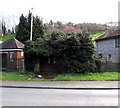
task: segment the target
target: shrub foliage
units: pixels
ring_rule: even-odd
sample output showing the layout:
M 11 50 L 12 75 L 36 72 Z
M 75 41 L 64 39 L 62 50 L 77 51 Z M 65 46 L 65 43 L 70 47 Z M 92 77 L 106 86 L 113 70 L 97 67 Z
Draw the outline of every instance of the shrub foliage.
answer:
M 63 33 L 57 32 L 53 32 L 53 33 L 46 35 L 45 34 L 42 38 L 38 38 L 35 42 L 31 41 L 27 41 L 25 47 L 25 51 L 26 59 L 32 60 L 29 59 L 34 57 L 35 61 L 39 60 L 39 58 L 44 56 L 45 57 L 52 57 L 55 59 L 57 68 L 59 73 L 78 73 L 95 72 L 97 69 L 96 64 L 96 60 L 94 56 L 94 46 L 92 41 L 89 35 L 90 34 L 84 34 L 78 33 L 72 34 L 74 33 L 68 35 Z

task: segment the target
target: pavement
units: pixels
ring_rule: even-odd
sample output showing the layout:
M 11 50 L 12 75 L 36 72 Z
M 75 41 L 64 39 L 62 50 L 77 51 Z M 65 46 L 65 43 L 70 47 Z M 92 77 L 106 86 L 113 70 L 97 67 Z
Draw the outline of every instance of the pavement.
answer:
M 118 81 L 1 81 L 0 87 L 7 87 L 22 88 L 44 88 L 49 89 L 47 88 L 51 89 L 50 88 L 58 89 L 62 88 L 60 89 L 120 89 L 118 86 Z

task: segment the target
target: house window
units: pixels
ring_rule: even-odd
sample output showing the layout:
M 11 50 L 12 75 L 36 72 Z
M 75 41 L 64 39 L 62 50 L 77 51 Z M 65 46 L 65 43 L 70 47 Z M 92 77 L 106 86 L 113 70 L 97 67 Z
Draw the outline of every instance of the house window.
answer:
M 115 47 L 120 47 L 120 37 L 118 38 L 116 38 L 115 41 Z
M 21 54 L 22 58 L 24 54 L 22 51 Z
M 112 58 L 111 54 L 108 54 L 107 59 L 107 61 L 112 61 Z
M 102 59 L 103 55 L 104 54 L 99 54 L 99 58 Z
M 9 60 L 12 61 L 14 60 L 14 52 L 11 52 L 9 55 Z
M 108 54 L 108 58 L 111 58 L 111 54 Z

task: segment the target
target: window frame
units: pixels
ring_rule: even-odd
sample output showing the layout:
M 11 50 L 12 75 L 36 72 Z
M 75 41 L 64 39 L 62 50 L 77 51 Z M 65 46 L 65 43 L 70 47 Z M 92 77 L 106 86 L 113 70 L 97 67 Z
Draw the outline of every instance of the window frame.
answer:
M 119 37 L 115 39 L 115 46 L 116 48 L 120 48 L 120 37 Z
M 9 61 L 14 61 L 14 52 L 10 52 L 9 55 Z

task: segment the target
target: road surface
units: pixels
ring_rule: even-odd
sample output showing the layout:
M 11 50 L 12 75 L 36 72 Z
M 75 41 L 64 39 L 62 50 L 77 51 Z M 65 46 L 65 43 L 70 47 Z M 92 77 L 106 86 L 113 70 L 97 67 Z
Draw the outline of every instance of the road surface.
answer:
M 0 92 L 2 92 L 2 106 L 118 106 L 118 91 L 117 89 L 111 90 L 73 90 L 67 89 L 69 90 L 61 89 L 40 89 L 22 88 L 0 88 Z

